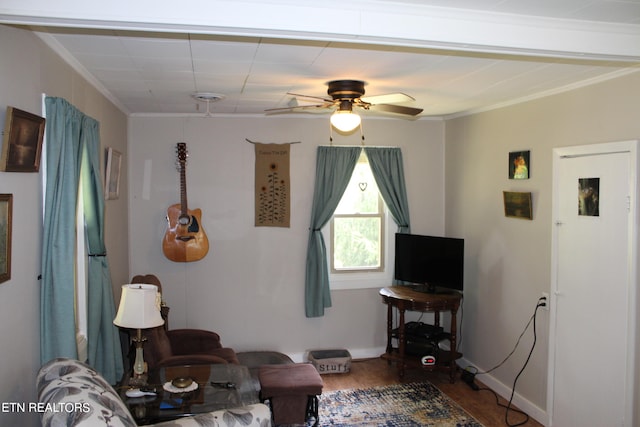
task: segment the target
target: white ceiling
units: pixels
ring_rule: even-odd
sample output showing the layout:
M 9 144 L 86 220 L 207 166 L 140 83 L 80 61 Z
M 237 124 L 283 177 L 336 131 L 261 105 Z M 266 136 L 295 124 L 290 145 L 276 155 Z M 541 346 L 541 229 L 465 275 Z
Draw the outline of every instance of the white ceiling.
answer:
M 287 92 L 326 96 L 326 81 L 343 78 L 365 80 L 367 96 L 404 91 L 416 99 L 408 105 L 425 109 L 422 116 L 451 116 L 489 109 L 590 83 L 640 69 L 640 0 L 399 0 L 342 2 L 327 0 L 321 2 L 301 0 L 248 1 L 184 0 L 181 10 L 163 8 L 148 0 L 131 3 L 112 0 L 109 5 L 89 6 L 79 10 L 72 0 L 59 0 L 54 8 L 44 0 L 3 0 L 0 10 L 0 23 L 28 25 L 129 115 L 205 113 L 207 105 L 192 98 L 193 92 L 215 92 L 226 98 L 209 106 L 212 114 L 263 114 L 265 109 L 287 106 L 291 98 Z

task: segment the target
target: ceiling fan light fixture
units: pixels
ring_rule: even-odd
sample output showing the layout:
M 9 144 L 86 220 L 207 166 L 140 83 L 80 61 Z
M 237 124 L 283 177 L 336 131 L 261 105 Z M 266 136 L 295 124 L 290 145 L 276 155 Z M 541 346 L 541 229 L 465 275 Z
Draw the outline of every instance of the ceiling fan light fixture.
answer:
M 214 102 L 218 102 L 225 99 L 226 96 L 222 94 L 210 92 L 196 92 L 191 94 L 192 97 L 198 101 L 205 102 L 207 107 L 205 115 L 207 117 L 212 117 L 210 109 L 210 103 Z M 196 105 L 196 106 L 199 111 L 199 105 Z
M 331 116 L 330 120 L 331 124 L 338 130 L 342 132 L 351 132 L 359 126 L 361 122 L 361 117 L 349 110 L 338 110 Z
M 191 95 L 191 96 L 197 100 L 202 102 L 206 102 L 208 103 L 213 102 L 217 102 L 225 99 L 226 96 L 222 94 L 210 92 L 196 92 Z

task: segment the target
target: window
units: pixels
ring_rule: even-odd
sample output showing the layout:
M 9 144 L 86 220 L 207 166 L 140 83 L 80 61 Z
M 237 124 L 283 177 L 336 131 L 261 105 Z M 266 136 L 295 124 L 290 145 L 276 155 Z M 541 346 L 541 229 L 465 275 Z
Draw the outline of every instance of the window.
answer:
M 363 152 L 355 168 L 348 186 L 331 220 L 331 273 L 345 272 L 384 271 L 384 205 L 371 171 L 366 156 Z
M 328 248 L 330 271 L 330 289 L 351 289 L 372 288 L 388 286 L 392 283 L 393 268 L 388 268 L 384 260 L 393 259 L 394 253 L 393 241 L 397 227 L 387 210 L 377 187 L 365 154 L 363 152 L 356 166 L 349 184 L 329 224 L 323 231 Z

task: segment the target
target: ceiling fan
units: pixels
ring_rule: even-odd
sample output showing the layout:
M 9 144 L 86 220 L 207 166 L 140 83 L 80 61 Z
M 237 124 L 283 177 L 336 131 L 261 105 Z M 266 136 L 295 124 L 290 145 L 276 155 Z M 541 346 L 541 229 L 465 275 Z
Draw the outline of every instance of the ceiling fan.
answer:
M 423 109 L 404 106 L 395 104 L 416 100 L 414 98 L 403 93 L 396 93 L 365 97 L 365 81 L 355 80 L 334 80 L 327 83 L 328 87 L 327 94 L 332 98 L 303 95 L 292 93 L 287 94 L 297 97 L 321 101 L 320 103 L 309 105 L 298 105 L 294 98 L 294 104 L 288 107 L 269 109 L 264 111 L 271 113 L 312 110 L 331 110 L 335 111 L 331 118 L 332 125 L 343 132 L 348 132 L 360 125 L 360 117 L 352 111 L 354 107 L 378 112 L 399 114 L 409 116 L 415 116 L 421 113 Z

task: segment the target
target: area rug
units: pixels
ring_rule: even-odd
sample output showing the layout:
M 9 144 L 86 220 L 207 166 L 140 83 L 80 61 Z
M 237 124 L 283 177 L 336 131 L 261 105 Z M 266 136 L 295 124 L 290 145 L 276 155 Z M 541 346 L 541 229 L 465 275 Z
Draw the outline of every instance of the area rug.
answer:
M 421 382 L 377 387 L 366 389 L 357 389 L 345 390 L 323 393 L 320 398 L 319 409 L 319 426 L 381 426 L 390 427 L 394 426 L 447 427 L 451 426 L 460 427 L 483 427 L 480 423 L 468 414 L 456 403 L 440 391 L 437 387 L 427 382 Z

